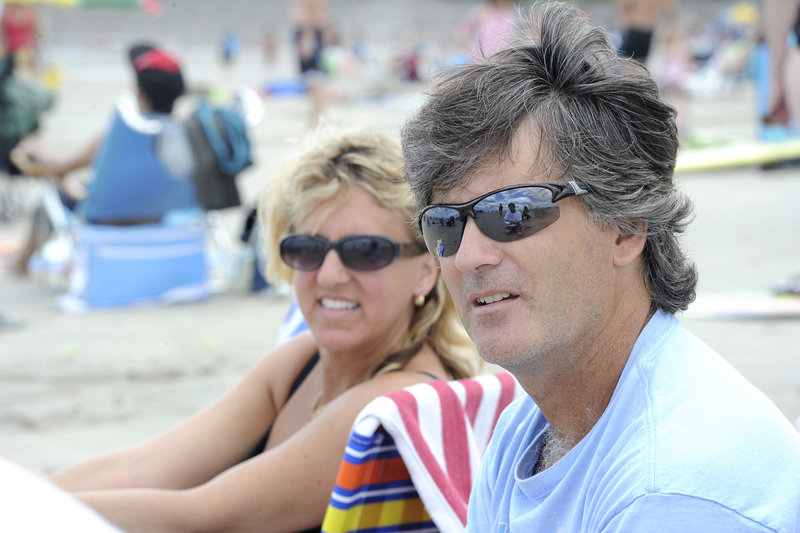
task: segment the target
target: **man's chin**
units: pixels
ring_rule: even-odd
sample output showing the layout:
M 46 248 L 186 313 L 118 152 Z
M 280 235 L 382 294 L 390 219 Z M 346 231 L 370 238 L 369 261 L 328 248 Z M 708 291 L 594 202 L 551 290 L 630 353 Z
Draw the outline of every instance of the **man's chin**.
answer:
M 498 335 L 486 335 L 479 337 L 481 342 L 476 342 L 476 347 L 479 354 L 487 363 L 495 364 L 504 367 L 509 365 L 513 366 L 515 361 L 520 355 L 519 350 L 513 350 L 508 343 L 508 336 Z

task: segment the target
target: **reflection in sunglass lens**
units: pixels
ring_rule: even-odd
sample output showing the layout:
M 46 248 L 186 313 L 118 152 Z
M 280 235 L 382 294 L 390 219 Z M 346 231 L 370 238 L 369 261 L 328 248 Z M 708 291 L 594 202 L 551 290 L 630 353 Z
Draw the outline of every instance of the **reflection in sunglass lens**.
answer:
M 457 250 L 461 240 L 465 225 L 457 210 L 447 207 L 432 207 L 424 212 L 421 218 L 421 223 L 423 235 L 429 250 L 435 255 L 441 257 L 452 255 Z
M 287 265 L 298 270 L 312 270 L 319 267 L 329 247 L 327 241 L 308 235 L 295 235 L 283 239 L 280 244 L 280 251 L 281 257 Z
M 521 239 L 534 233 L 553 223 L 559 217 L 559 208 L 551 202 L 552 194 L 550 190 L 539 187 L 526 187 L 503 191 L 488 197 L 480 201 L 474 206 L 475 222 L 484 234 L 496 241 L 507 242 Z
M 507 242 L 521 239 L 539 231 L 553 223 L 559 216 L 559 207 L 553 203 L 553 193 L 549 188 L 541 186 L 522 186 L 499 191 L 465 204 L 449 206 L 431 206 L 424 210 L 420 219 L 421 230 L 429 250 L 435 255 L 442 257 L 454 254 L 460 245 L 468 215 L 473 216 L 475 223 L 484 234 L 496 241 Z
M 340 251 L 343 264 L 349 268 L 357 270 L 372 270 L 380 268 L 387 265 L 394 259 L 395 251 L 394 245 L 391 241 L 375 237 L 354 237 L 342 241 Z

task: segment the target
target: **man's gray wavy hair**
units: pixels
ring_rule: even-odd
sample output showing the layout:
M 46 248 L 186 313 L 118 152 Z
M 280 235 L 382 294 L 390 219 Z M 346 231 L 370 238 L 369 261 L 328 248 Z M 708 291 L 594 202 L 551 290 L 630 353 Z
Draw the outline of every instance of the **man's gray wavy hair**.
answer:
M 679 245 L 678 235 L 684 231 L 692 216 L 692 202 L 674 186 L 674 171 L 678 146 L 675 110 L 661 99 L 658 88 L 648 71 L 636 61 L 619 57 L 609 41 L 605 30 L 592 24 L 583 12 L 561 1 L 534 4 L 519 25 L 517 38 L 509 47 L 479 62 L 444 70 L 426 102 L 403 126 L 402 143 L 406 166 L 406 178 L 415 194 L 418 210 L 433 201 L 433 197 L 468 181 L 476 172 L 507 156 L 520 126 L 527 122 L 537 137 L 543 160 L 548 162 L 548 174 L 558 179 L 579 180 L 588 186 L 592 193 L 580 197 L 589 217 L 604 227 L 610 226 L 625 234 L 645 234 L 643 277 L 652 298 L 652 308 L 672 313 L 685 309 L 694 299 L 698 272 Z

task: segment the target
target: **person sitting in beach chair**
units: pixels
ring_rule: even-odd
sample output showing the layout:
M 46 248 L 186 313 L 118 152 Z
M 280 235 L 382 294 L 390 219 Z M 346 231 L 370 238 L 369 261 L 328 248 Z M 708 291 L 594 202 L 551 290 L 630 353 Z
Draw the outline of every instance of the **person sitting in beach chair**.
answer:
M 11 160 L 20 170 L 29 175 L 53 178 L 61 186 L 70 173 L 89 166 L 93 166 L 93 177 L 87 186 L 85 197 L 60 191 L 59 195 L 64 206 L 88 223 L 123 226 L 158 222 L 171 210 L 198 207 L 193 179 L 194 159 L 185 126 L 171 115 L 175 102 L 185 91 L 180 62 L 172 54 L 150 45 L 137 45 L 130 48 L 128 55 L 136 77 L 136 100 L 124 96 L 117 103 L 109 130 L 93 139 L 82 150 L 70 157 L 59 159 L 21 145 L 11 151 Z M 28 261 L 48 236 L 48 229 L 34 223 L 27 244 L 17 261 L 17 271 L 22 274 L 27 273 Z
M 16 66 L 14 56 L 5 52 L 0 44 L 0 171 L 13 176 L 19 174 L 19 170 L 10 160 L 10 154 L 14 147 L 24 139 L 37 131 L 43 115 L 52 108 L 55 98 L 55 94 L 42 83 L 36 80 L 18 76 L 16 72 Z

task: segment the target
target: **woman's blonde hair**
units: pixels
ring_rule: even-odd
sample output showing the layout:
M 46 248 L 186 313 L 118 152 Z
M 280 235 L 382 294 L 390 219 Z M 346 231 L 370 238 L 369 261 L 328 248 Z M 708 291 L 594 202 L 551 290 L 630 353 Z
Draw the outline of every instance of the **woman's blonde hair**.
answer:
M 324 202 L 336 198 L 329 210 L 335 209 L 337 201 L 342 202 L 350 187 L 359 186 L 373 195 L 380 205 L 397 213 L 407 222 L 410 235 L 425 248 L 415 221 L 415 208 L 413 194 L 404 179 L 404 166 L 399 143 L 380 133 L 369 130 L 349 130 L 327 127 L 315 131 L 305 142 L 300 153 L 290 159 L 289 165 L 268 185 L 259 207 L 259 214 L 268 248 L 268 279 L 282 278 L 291 284 L 294 272 L 281 261 L 278 244 L 285 234 L 297 232 L 298 225 Z M 481 371 L 480 360 L 456 313 L 455 307 L 440 275 L 435 286 L 427 296 L 423 305 L 415 308 L 408 333 L 399 351 L 374 370 L 374 374 L 384 373 L 402 366 L 426 342 L 432 346 L 453 378 L 469 377 Z

